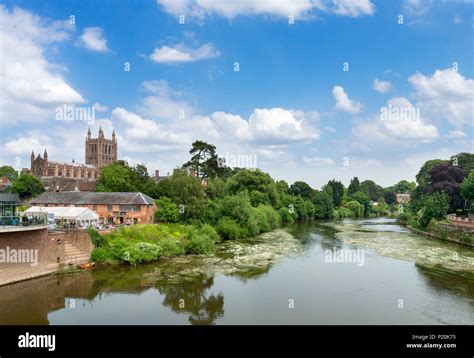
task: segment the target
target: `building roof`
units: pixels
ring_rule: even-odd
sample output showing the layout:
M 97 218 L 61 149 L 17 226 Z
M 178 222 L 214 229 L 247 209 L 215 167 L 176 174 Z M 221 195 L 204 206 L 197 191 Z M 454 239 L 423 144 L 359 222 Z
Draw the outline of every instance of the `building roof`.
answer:
M 55 219 L 80 220 L 98 220 L 99 216 L 96 212 L 86 207 L 47 207 L 33 206 L 25 211 L 25 213 L 30 214 L 43 213 L 45 212 L 54 214 Z
M 19 199 L 19 194 L 5 193 L 0 193 L 0 202 L 12 202 L 15 204 L 21 204 L 21 202 Z
M 72 162 L 53 161 L 49 161 L 49 164 L 54 165 L 58 164 L 58 165 L 62 166 L 63 165 L 68 166 L 79 167 L 84 168 L 95 169 L 95 165 L 89 164 L 80 163 Z
M 80 179 L 59 177 L 43 176 L 40 180 L 42 181 L 46 191 L 76 191 L 76 189 L 79 191 L 88 191 L 95 192 L 96 188 L 96 184 L 95 180 L 89 179 Z
M 98 205 L 102 204 L 113 205 L 152 205 L 155 201 L 154 199 L 140 192 L 91 192 L 69 191 L 65 191 L 61 192 L 46 192 L 29 202 L 33 205 L 38 204 L 53 204 L 76 205 Z

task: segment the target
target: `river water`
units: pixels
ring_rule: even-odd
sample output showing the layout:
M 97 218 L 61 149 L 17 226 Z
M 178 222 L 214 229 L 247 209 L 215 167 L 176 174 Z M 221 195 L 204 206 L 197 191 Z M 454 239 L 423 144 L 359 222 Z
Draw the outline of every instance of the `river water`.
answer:
M 213 255 L 180 257 L 136 267 L 115 266 L 62 275 L 54 275 L 0 287 L 0 324 L 292 324 L 474 324 L 474 249 L 413 234 L 389 218 L 300 223 L 251 239 L 224 242 Z

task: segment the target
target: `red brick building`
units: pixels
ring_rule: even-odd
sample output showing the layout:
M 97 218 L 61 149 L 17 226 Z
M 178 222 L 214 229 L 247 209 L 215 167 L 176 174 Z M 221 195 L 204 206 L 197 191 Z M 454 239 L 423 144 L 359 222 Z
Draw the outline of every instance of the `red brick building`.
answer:
M 45 192 L 36 198 L 30 201 L 30 205 L 50 207 L 59 206 L 66 206 L 87 207 L 99 214 L 101 223 L 129 224 L 138 223 L 152 223 L 154 219 L 154 214 L 156 207 L 154 199 L 140 192 L 91 192 L 69 191 L 61 192 Z

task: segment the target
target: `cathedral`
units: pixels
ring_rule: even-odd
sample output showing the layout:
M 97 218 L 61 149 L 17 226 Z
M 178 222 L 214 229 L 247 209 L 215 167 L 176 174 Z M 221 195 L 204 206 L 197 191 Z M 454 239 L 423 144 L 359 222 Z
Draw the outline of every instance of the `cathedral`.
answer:
M 73 158 L 72 162 L 66 162 L 50 161 L 46 149 L 42 158 L 40 153 L 35 158 L 35 154 L 32 150 L 31 157 L 31 166 L 30 173 L 39 178 L 49 177 L 52 178 L 65 178 L 88 181 L 95 181 L 98 177 L 102 168 L 107 165 L 117 161 L 117 142 L 114 130 L 112 133 L 112 139 L 105 139 L 102 128 L 99 128 L 98 138 L 92 138 L 90 129 L 89 127 L 85 143 L 85 164 L 81 163 L 76 163 Z

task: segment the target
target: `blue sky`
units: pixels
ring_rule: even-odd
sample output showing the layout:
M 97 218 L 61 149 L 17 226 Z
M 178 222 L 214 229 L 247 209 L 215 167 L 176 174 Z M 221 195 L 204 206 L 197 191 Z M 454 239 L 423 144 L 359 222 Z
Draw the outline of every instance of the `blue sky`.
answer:
M 408 0 L 398 1 L 350 0 L 189 1 L 87 1 L 3 1 L 1 7 L 0 38 L 0 81 L 1 163 L 28 168 L 30 153 L 48 150 L 50 160 L 84 162 L 84 139 L 89 125 L 95 135 L 100 125 L 109 137 L 113 127 L 118 135 L 120 158 L 135 163 L 146 163 L 150 171 L 168 172 L 188 159 L 188 151 L 193 140 L 202 139 L 215 144 L 220 154 L 228 158 L 256 158 L 257 166 L 279 179 L 290 181 L 305 180 L 317 189 L 329 179 L 336 178 L 347 184 L 351 177 L 374 180 L 385 187 L 403 179 L 412 180 L 424 161 L 434 158 L 446 158 L 461 151 L 473 151 L 473 1 L 451 1 Z M 57 109 L 62 107 L 95 109 L 94 118 L 62 121 L 56 119 Z M 414 110 L 419 116 L 381 120 L 380 112 L 389 105 L 393 108 Z M 127 62 L 131 71 L 124 71 Z

